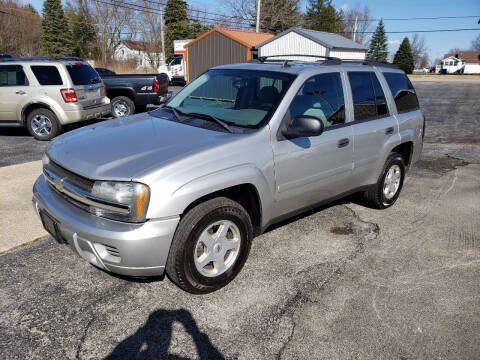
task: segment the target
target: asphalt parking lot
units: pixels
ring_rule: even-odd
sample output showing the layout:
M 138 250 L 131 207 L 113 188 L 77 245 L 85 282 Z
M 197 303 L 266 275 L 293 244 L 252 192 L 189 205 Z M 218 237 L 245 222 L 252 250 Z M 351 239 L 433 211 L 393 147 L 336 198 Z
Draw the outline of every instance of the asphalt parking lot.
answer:
M 414 82 L 427 122 L 426 141 L 422 159 L 411 169 L 399 200 L 393 207 L 383 211 L 369 209 L 349 198 L 323 208 L 314 210 L 272 228 L 254 240 L 249 258 L 240 275 L 225 288 L 205 296 L 193 296 L 178 289 L 168 279 L 145 281 L 116 277 L 101 271 L 83 261 L 69 249 L 56 243 L 48 236 L 29 245 L 0 255 L 0 357 L 7 359 L 167 359 L 201 358 L 207 359 L 477 359 L 480 352 L 480 179 L 480 82 Z M 45 145 L 23 135 L 2 130 L 0 137 L 1 166 L 38 159 Z M 29 154 L 22 159 L 8 149 L 16 146 Z M 38 219 L 18 220 L 27 223 Z

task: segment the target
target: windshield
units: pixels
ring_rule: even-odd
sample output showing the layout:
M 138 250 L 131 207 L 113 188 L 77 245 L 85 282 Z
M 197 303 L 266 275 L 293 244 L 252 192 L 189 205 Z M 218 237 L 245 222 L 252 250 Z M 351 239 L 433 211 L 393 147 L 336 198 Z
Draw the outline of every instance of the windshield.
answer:
M 294 75 L 277 72 L 249 70 L 215 69 L 205 73 L 193 81 L 168 103 L 167 107 L 174 108 L 183 114 L 204 114 L 221 120 L 229 124 L 237 126 L 258 128 L 270 118 L 294 79 Z

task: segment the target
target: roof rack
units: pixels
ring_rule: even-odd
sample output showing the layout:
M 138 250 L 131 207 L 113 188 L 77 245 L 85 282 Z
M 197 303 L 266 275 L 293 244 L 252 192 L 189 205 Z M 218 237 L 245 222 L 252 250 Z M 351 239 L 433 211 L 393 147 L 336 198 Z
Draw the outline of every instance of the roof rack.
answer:
M 79 57 L 12 57 L 10 58 L 0 58 L 0 62 L 4 62 L 23 61 L 80 61 L 84 62 L 83 61 L 85 60 Z
M 372 60 L 364 59 L 366 60 L 354 59 L 342 59 L 341 61 L 343 62 L 356 64 L 374 66 L 384 67 L 399 68 L 394 64 L 390 63 L 381 61 Z
M 294 56 L 299 57 L 308 57 L 317 58 L 323 60 L 322 65 L 337 65 L 341 63 L 341 61 L 339 58 L 326 56 L 315 55 L 303 54 L 287 54 L 283 55 L 279 55 L 261 56 L 257 58 L 260 63 L 271 62 L 282 62 L 284 67 L 289 66 L 289 62 L 296 61 L 300 60 L 282 59 L 269 59 L 271 58 L 286 57 L 290 57 Z M 317 60 L 318 63 L 321 60 Z
M 294 56 L 299 57 L 306 57 L 319 58 L 314 63 L 319 63 L 322 65 L 339 65 L 343 63 L 350 63 L 354 64 L 374 66 L 385 67 L 397 68 L 397 66 L 393 64 L 386 62 L 372 60 L 350 59 L 342 59 L 335 57 L 315 55 L 297 54 L 287 54 L 283 55 L 279 55 L 261 56 L 256 60 L 252 60 L 252 62 L 258 62 L 262 63 L 269 62 L 279 62 L 283 63 L 283 67 L 289 66 L 289 62 L 297 61 L 298 62 L 302 60 L 280 59 L 272 59 L 270 58 L 286 57 L 290 57 Z M 313 62 L 308 62 L 311 64 Z

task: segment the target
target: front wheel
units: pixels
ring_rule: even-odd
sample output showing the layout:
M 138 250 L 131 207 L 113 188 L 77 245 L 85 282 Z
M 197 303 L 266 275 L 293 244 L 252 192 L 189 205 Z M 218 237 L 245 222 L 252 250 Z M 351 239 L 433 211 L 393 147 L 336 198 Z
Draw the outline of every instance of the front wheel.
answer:
M 171 245 L 166 267 L 166 271 L 171 280 L 187 292 L 201 294 L 212 292 L 226 285 L 235 278 L 242 268 L 248 256 L 253 236 L 253 229 L 250 217 L 247 212 L 240 204 L 227 198 L 219 197 L 200 204 L 190 210 L 181 220 Z
M 118 97 L 114 97 L 111 101 L 111 114 L 116 118 L 127 116 L 131 115 L 135 113 L 135 105 L 132 100 L 128 97 L 124 96 L 116 96 Z
M 364 193 L 364 197 L 368 205 L 378 209 L 384 209 L 393 205 L 398 198 L 402 189 L 405 175 L 405 166 L 403 158 L 399 153 L 391 153 L 387 159 L 383 170 L 376 184 L 370 189 Z

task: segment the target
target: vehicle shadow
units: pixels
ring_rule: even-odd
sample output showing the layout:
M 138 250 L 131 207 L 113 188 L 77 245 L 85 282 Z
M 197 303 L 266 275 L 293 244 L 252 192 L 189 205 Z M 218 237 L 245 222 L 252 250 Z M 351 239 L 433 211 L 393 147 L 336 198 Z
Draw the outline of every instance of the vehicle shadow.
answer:
M 194 319 L 189 311 L 184 309 L 176 310 L 165 310 L 161 309 L 151 313 L 145 325 L 141 327 L 132 335 L 126 338 L 116 346 L 114 350 L 104 360 L 145 359 L 190 359 L 185 357 L 177 355 L 169 354 L 169 348 L 172 337 L 172 326 L 174 322 L 179 322 L 193 339 L 200 359 L 224 359 L 224 357 L 214 346 L 207 335 L 200 331 Z M 195 354 L 193 357 L 198 358 Z

